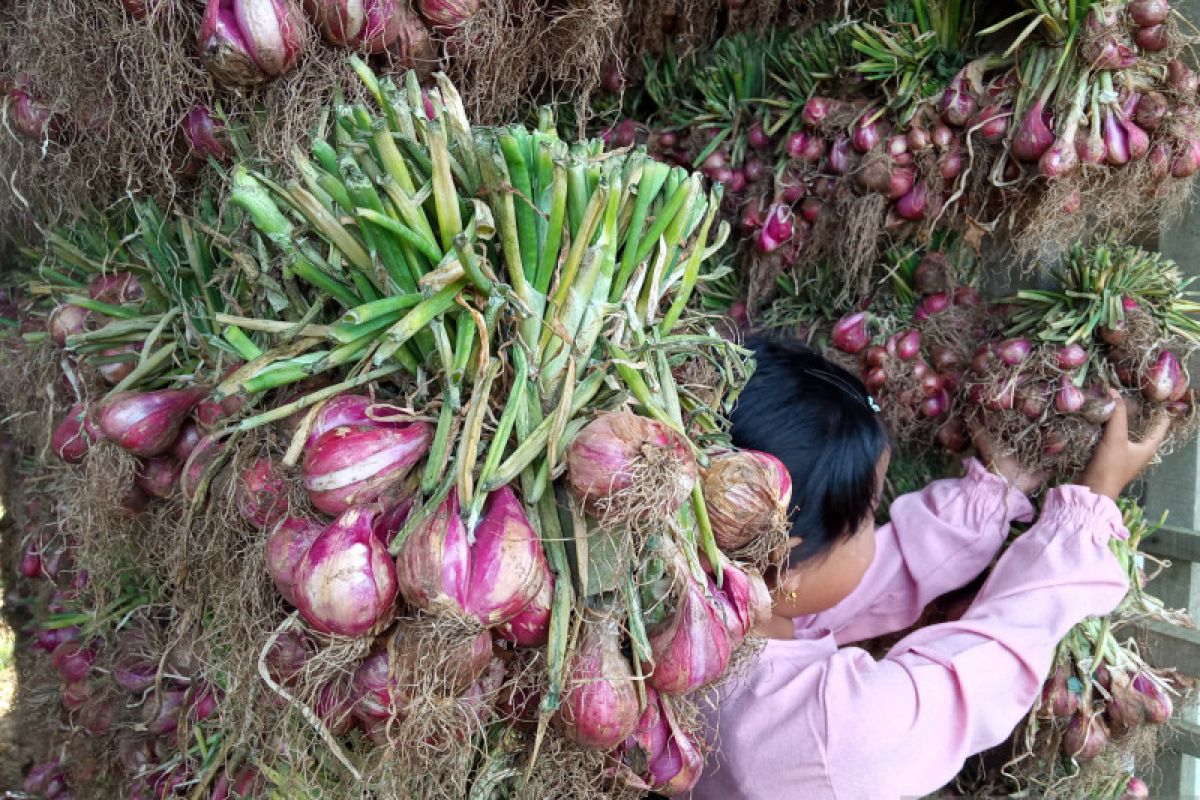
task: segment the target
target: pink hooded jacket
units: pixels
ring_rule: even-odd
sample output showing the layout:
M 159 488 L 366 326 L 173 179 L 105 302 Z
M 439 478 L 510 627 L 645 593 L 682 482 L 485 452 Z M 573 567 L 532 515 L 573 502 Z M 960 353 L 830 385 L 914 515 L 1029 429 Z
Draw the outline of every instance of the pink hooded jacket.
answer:
M 1107 545 L 1112 536 L 1127 537 L 1116 503 L 1081 486 L 1062 486 L 1049 492 L 1039 521 L 1005 551 L 970 608 L 960 620 L 922 628 L 903 639 L 880 661 L 847 644 L 901 630 L 913 624 L 931 599 L 968 584 L 996 557 L 1014 519 L 1030 520 L 1033 508 L 1025 497 L 973 460 L 964 479 L 936 481 L 921 492 L 900 497 L 891 507 L 892 522 L 877 531 L 876 557 L 856 590 L 832 609 L 795 620 L 796 640 L 769 640 L 751 673 L 726 691 L 712 721 L 718 726 L 716 748 L 692 797 L 698 800 L 801 798 L 805 800 L 919 798 L 950 782 L 968 757 L 1004 741 L 1032 706 L 1048 674 L 1057 643 L 1083 618 L 1113 611 L 1128 590 L 1127 579 Z

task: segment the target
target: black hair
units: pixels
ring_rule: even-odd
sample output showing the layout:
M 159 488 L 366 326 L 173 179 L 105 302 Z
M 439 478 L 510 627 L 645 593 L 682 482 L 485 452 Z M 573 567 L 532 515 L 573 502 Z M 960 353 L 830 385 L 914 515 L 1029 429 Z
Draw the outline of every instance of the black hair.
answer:
M 735 447 L 768 452 L 786 465 L 792 480 L 791 535 L 804 539 L 792 552 L 789 560 L 792 565 L 826 555 L 835 544 L 853 535 L 873 512 L 876 499 L 876 464 L 890 444 L 887 433 L 879 418 L 875 403 L 860 380 L 799 341 L 758 338 L 747 340 L 746 347 L 753 350 L 757 366 L 732 413 L 732 437 Z

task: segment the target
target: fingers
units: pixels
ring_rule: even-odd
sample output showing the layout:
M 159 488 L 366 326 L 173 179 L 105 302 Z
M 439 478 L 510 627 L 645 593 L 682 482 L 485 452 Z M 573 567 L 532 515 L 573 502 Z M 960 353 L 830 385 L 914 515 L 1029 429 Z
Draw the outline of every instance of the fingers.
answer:
M 977 420 L 971 419 L 966 422 L 970 431 L 975 445 L 981 460 L 985 463 L 991 462 L 993 455 L 993 445 L 981 424 Z
M 1141 442 L 1131 445 L 1131 449 L 1135 449 L 1142 458 L 1149 461 L 1162 444 L 1169 432 L 1172 420 L 1169 415 L 1164 415 L 1155 421 L 1154 425 L 1149 429 Z
M 1112 414 L 1105 425 L 1102 436 L 1101 444 L 1108 442 L 1116 442 L 1121 443 L 1128 442 L 1128 412 L 1125 402 L 1117 390 L 1110 388 L 1109 395 L 1116 403 Z

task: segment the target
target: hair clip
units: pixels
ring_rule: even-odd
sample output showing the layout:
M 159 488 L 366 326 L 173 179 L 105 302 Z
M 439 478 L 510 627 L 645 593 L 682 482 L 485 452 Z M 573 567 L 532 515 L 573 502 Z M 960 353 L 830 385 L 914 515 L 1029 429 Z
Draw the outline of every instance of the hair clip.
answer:
M 866 401 L 868 406 L 873 412 L 877 414 L 881 413 L 881 408 L 876 400 L 873 396 L 868 394 L 866 397 Z

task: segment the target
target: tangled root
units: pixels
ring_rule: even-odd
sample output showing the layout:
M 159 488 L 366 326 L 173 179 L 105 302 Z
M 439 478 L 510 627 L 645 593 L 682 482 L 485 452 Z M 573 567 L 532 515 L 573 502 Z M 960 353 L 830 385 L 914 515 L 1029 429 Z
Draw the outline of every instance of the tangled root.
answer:
M 621 541 L 629 540 L 633 547 L 631 555 L 637 553 L 648 536 L 670 525 L 680 504 L 680 495 L 685 473 L 684 462 L 673 453 L 663 448 L 645 447 L 640 458 L 633 459 L 627 474 L 621 476 L 629 484 L 605 496 L 589 500 L 588 509 L 601 530 L 612 533 L 626 531 L 628 535 L 621 535 Z
M 1142 159 L 1119 169 L 1084 166 L 1075 176 L 1046 183 L 1040 180 L 1020 197 L 1026 202 L 1018 203 L 1005 222 L 1010 230 L 1013 260 L 1027 273 L 1041 271 L 1054 262 L 1087 232 L 1099 230 L 1118 239 L 1127 239 L 1149 230 L 1164 230 L 1178 223 L 1190 202 L 1193 179 L 1157 178 L 1152 173 L 1147 159 Z
M 502 0 L 485 0 L 476 14 L 446 41 L 447 59 L 443 66 L 462 94 L 469 116 L 478 123 L 510 122 L 539 97 L 551 93 L 573 97 L 579 126 L 586 125 L 591 95 L 600 84 L 604 64 L 617 57 L 617 45 L 624 20 L 617 0 L 551 2 L 547 0 L 523 0 L 513 3 Z
M 605 753 L 583 748 L 568 739 L 552 727 L 548 729 L 524 789 L 518 796 L 524 800 L 536 800 L 540 798 L 561 798 L 565 800 L 634 800 L 643 796 L 642 792 L 613 779 L 611 775 L 611 766 Z
M 43 457 L 49 454 L 50 435 L 74 400 L 62 379 L 62 351 L 47 340 L 17 349 L 6 349 L 0 357 L 0 423 L 16 440 L 34 446 Z

